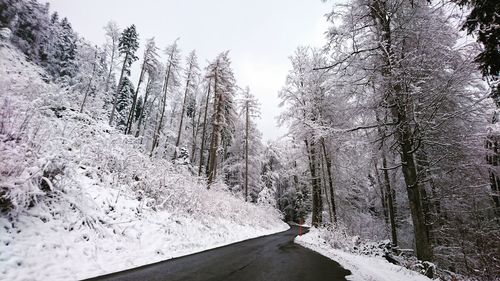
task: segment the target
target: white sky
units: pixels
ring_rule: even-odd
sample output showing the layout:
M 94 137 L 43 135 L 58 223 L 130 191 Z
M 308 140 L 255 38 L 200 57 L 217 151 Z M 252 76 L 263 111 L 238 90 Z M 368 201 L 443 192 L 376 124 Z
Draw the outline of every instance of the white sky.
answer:
M 157 44 L 162 50 L 180 36 L 179 45 L 185 57 L 190 50 L 196 49 L 201 67 L 205 67 L 207 60 L 212 60 L 219 53 L 225 50 L 229 50 L 238 85 L 242 87 L 248 86 L 261 103 L 262 118 L 257 122 L 265 140 L 275 139 L 286 132 L 286 128 L 278 128 L 276 118 L 280 110 L 277 94 L 283 85 L 290 65 L 288 58 L 299 45 L 323 46 L 324 40 L 323 34 L 327 25 L 323 15 L 329 11 L 330 5 L 318 0 L 172 0 L 165 1 L 147 0 L 45 0 L 51 4 L 51 9 L 68 18 L 76 32 L 96 44 L 102 44 L 104 40 L 103 26 L 110 20 L 116 21 L 121 28 L 135 24 L 140 37 L 142 47 L 146 39 L 154 36 Z M 142 49 L 137 55 L 142 56 Z

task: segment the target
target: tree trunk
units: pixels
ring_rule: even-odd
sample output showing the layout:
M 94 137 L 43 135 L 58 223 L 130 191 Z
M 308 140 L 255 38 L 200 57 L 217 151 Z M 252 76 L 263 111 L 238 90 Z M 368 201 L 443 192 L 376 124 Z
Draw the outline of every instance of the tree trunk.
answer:
M 197 141 L 199 130 L 199 126 L 201 118 L 201 112 L 197 112 L 196 107 L 197 109 L 196 102 L 195 100 L 195 106 L 194 111 L 192 115 L 192 121 L 191 119 L 192 125 L 192 145 L 190 157 L 191 158 L 191 162 L 194 163 L 196 162 L 196 157 Z M 194 120 L 197 119 L 196 121 Z
M 387 200 L 389 218 L 390 222 L 391 232 L 392 243 L 395 247 L 398 245 L 397 238 L 397 228 L 395 214 L 394 199 L 395 195 L 390 183 L 389 173 L 387 165 L 387 161 L 384 149 L 382 152 L 382 157 L 383 175 L 384 179 L 385 193 Z
M 132 124 L 135 117 L 135 109 L 137 101 L 139 90 L 143 80 L 145 71 L 145 65 L 146 61 L 144 61 L 142 66 L 141 69 L 140 75 L 137 87 L 136 87 L 130 111 L 128 116 L 126 125 L 125 134 L 130 134 L 132 129 Z
M 217 93 L 217 74 L 214 76 L 214 98 L 215 102 L 214 107 L 214 120 L 212 126 L 212 136 L 210 150 L 209 168 L 208 183 L 208 188 L 211 185 L 216 177 L 217 153 L 218 144 L 219 138 L 219 133 L 220 119 L 222 112 L 222 100 L 221 93 Z M 217 70 L 213 72 L 217 73 Z
M 128 59 L 128 54 L 126 54 L 126 55 L 123 62 L 121 73 L 114 100 L 112 110 L 110 117 L 109 124 L 111 126 L 113 121 L 117 105 L 118 104 L 119 94 L 121 90 L 123 79 L 126 68 L 126 63 Z
M 248 159 L 248 155 L 249 135 L 249 102 L 247 99 L 246 104 L 246 123 L 245 146 L 245 201 L 247 201 L 248 197 Z
M 438 229 L 440 225 L 437 225 L 440 214 L 440 203 L 437 199 L 437 193 L 433 178 L 431 173 L 429 169 L 430 168 L 430 164 L 428 160 L 424 145 L 421 145 L 420 149 L 416 155 L 417 170 L 422 178 L 423 174 L 422 195 L 422 199 L 423 205 L 424 215 L 426 222 L 428 239 L 435 242 L 439 237 L 435 237 L 432 229 Z M 427 186 L 428 192 L 426 189 Z
M 332 208 L 333 222 L 337 224 L 337 216 L 335 200 L 335 196 L 333 184 L 333 179 L 331 171 L 331 160 L 326 150 L 325 141 L 324 143 L 324 138 L 321 138 L 321 143 L 323 154 L 325 160 L 327 173 L 328 177 L 329 191 L 331 195 L 330 198 L 330 203 Z
M 144 107 L 145 109 L 148 100 L 149 94 L 150 93 L 153 81 L 151 76 L 148 77 L 148 82 L 146 87 L 146 91 L 144 99 Z M 142 110 L 141 114 L 140 114 L 137 126 L 135 137 L 139 137 L 143 120 L 145 118 L 146 112 L 145 110 Z M 149 109 L 148 113 L 150 111 Z
M 180 143 L 182 130 L 183 122 L 185 111 L 185 106 L 189 89 L 190 80 L 191 78 L 192 64 L 191 62 L 186 83 L 185 90 L 181 111 L 180 122 L 179 126 L 178 133 L 175 145 L 175 149 L 173 159 L 177 159 L 177 149 Z
M 206 134 L 207 115 L 210 95 L 210 88 L 211 84 L 209 79 L 208 84 L 208 88 L 207 92 L 205 108 L 204 112 L 204 116 L 202 133 L 200 149 L 200 154 L 199 165 L 198 176 L 201 176 L 202 169 L 203 163 L 203 157 Z
M 497 140 L 494 135 L 491 134 L 487 136 L 485 145 L 487 150 L 487 154 L 486 159 L 487 160 L 490 183 L 492 200 L 493 200 L 496 213 L 500 216 L 500 179 L 497 174 L 497 170 L 500 163 L 499 149 L 499 145 Z
M 422 197 L 419 182 L 418 184 L 417 171 L 415 165 L 413 152 L 411 152 L 413 148 L 410 139 L 410 134 L 407 129 L 403 129 L 402 135 L 400 139 L 402 142 L 402 147 L 401 158 L 403 163 L 402 170 L 404 175 L 412 217 L 415 235 L 415 240 L 417 253 L 417 257 L 421 260 L 430 261 L 432 260 L 432 254 L 430 242 L 427 233 L 427 229 L 423 212 L 423 208 L 421 198 Z
M 163 94 L 163 98 L 161 103 L 162 105 L 162 110 L 161 112 L 159 124 L 158 124 L 154 134 L 152 148 L 151 147 L 150 158 L 153 154 L 154 150 L 158 145 L 159 141 L 159 137 L 162 126 L 165 113 L 167 95 L 168 85 L 170 79 L 171 65 L 170 63 L 169 65 L 166 74 L 164 85 Z
M 381 177 L 382 177 L 379 172 L 378 164 L 377 163 L 378 159 L 374 161 L 374 169 L 375 177 L 377 181 L 377 184 L 379 188 L 380 192 L 380 196 L 382 207 L 385 224 L 386 224 L 388 228 L 390 228 L 389 213 L 387 203 L 387 198 L 385 190 L 385 186 L 382 182 Z M 373 185 L 375 184 L 374 182 Z
M 386 147 L 385 143 L 386 135 L 385 126 L 383 130 L 382 128 L 383 124 L 379 116 L 378 110 L 375 113 L 378 125 L 377 129 L 379 136 L 382 140 L 381 147 L 382 168 L 383 178 L 383 184 L 385 188 L 384 197 L 384 201 L 388 215 L 390 225 L 391 233 L 391 239 L 394 246 L 397 246 L 397 229 L 395 207 L 395 194 L 390 182 L 389 172 L 388 168 L 386 151 Z
M 113 69 L 114 58 L 115 58 L 116 53 L 116 49 L 114 48 L 116 43 L 114 39 L 113 40 L 112 44 L 113 48 L 111 55 L 110 66 L 109 72 L 106 79 L 105 89 L 105 93 L 107 93 L 109 88 L 109 84 Z
M 322 220 L 322 210 L 323 210 L 321 194 L 321 188 L 318 183 L 317 175 L 316 170 L 316 152 L 315 145 L 314 141 L 309 142 L 306 138 L 305 142 L 309 157 L 309 167 L 311 176 L 312 192 L 312 225 L 317 227 L 321 224 Z
M 382 71 L 382 75 L 388 82 L 385 95 L 386 102 L 390 106 L 392 118 L 397 121 L 398 127 L 396 131 L 396 137 L 399 143 L 400 149 L 400 155 L 402 163 L 402 171 L 404 176 L 413 224 L 415 237 L 415 242 L 417 258 L 421 260 L 428 261 L 432 261 L 432 252 L 430 242 L 428 238 L 421 200 L 421 192 L 418 180 L 417 168 L 415 164 L 414 153 L 415 151 L 413 145 L 414 141 L 412 132 L 408 118 L 407 103 L 408 99 L 407 94 L 401 88 L 398 79 L 393 72 L 394 69 L 392 45 L 390 16 L 387 11 L 386 3 L 379 0 L 374 0 L 371 9 L 375 25 L 380 32 L 381 40 L 380 44 L 382 49 L 386 51 L 383 53 L 384 65 Z
M 90 91 L 91 85 L 94 78 L 97 62 L 96 63 L 97 57 L 97 48 L 96 50 L 94 60 L 92 73 L 85 91 L 84 98 L 81 105 L 80 112 L 81 114 L 83 111 L 83 109 L 87 99 L 89 91 Z
M 324 193 L 326 202 L 327 202 L 329 215 L 330 217 L 330 223 L 334 223 L 334 218 L 333 209 L 331 203 L 331 195 L 328 190 L 327 185 L 328 180 L 326 179 L 327 177 L 326 167 L 324 154 L 321 154 L 320 159 L 321 172 L 322 192 Z

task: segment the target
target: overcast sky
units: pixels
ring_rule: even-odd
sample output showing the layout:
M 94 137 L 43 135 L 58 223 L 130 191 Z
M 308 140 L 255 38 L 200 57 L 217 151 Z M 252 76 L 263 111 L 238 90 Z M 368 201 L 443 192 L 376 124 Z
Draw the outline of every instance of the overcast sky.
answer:
M 141 40 L 141 48 L 147 38 L 155 37 L 157 44 L 162 50 L 180 36 L 179 44 L 184 56 L 192 49 L 196 49 L 202 68 L 219 53 L 229 49 L 238 85 L 242 87 L 248 86 L 261 102 L 262 118 L 257 122 L 265 140 L 275 139 L 286 132 L 286 128 L 278 128 L 276 118 L 280 111 L 277 93 L 284 83 L 290 64 L 288 59 L 298 45 L 322 46 L 324 42 L 323 34 L 327 26 L 323 15 L 329 11 L 329 5 L 317 0 L 175 0 L 164 1 L 150 0 L 47 0 L 51 5 L 51 10 L 59 13 L 61 17 L 66 16 L 80 35 L 97 44 L 102 44 L 104 40 L 103 26 L 110 20 L 116 21 L 121 28 L 135 24 Z

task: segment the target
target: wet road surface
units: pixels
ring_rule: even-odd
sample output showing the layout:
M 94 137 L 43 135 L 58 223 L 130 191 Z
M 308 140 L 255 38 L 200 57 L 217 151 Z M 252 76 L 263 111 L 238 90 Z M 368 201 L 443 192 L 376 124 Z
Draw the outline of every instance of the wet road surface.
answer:
M 200 281 L 204 280 L 217 281 L 281 281 L 337 281 L 346 280 L 345 276 L 351 273 L 347 270 L 341 267 L 338 263 L 299 245 L 293 243 L 293 239 L 298 233 L 298 227 L 292 226 L 289 230 L 279 233 L 249 240 L 210 250 L 178 258 L 89 279 L 86 281 L 123 281 Z

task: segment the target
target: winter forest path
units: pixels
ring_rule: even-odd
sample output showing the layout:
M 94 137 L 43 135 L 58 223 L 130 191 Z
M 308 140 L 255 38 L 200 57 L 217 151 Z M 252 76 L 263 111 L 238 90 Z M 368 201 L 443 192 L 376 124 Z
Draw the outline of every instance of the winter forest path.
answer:
M 298 227 L 292 226 L 289 230 L 279 233 L 249 240 L 187 256 L 165 261 L 103 276 L 87 279 L 87 281 L 119 280 L 170 281 L 184 280 L 189 281 L 200 280 L 207 280 L 220 281 L 224 280 L 251 281 L 277 281 L 281 280 L 285 281 L 323 281 L 321 280 L 336 281 L 346 280 L 345 276 L 351 273 L 337 263 L 319 254 L 294 243 L 293 239 L 298 233 Z

